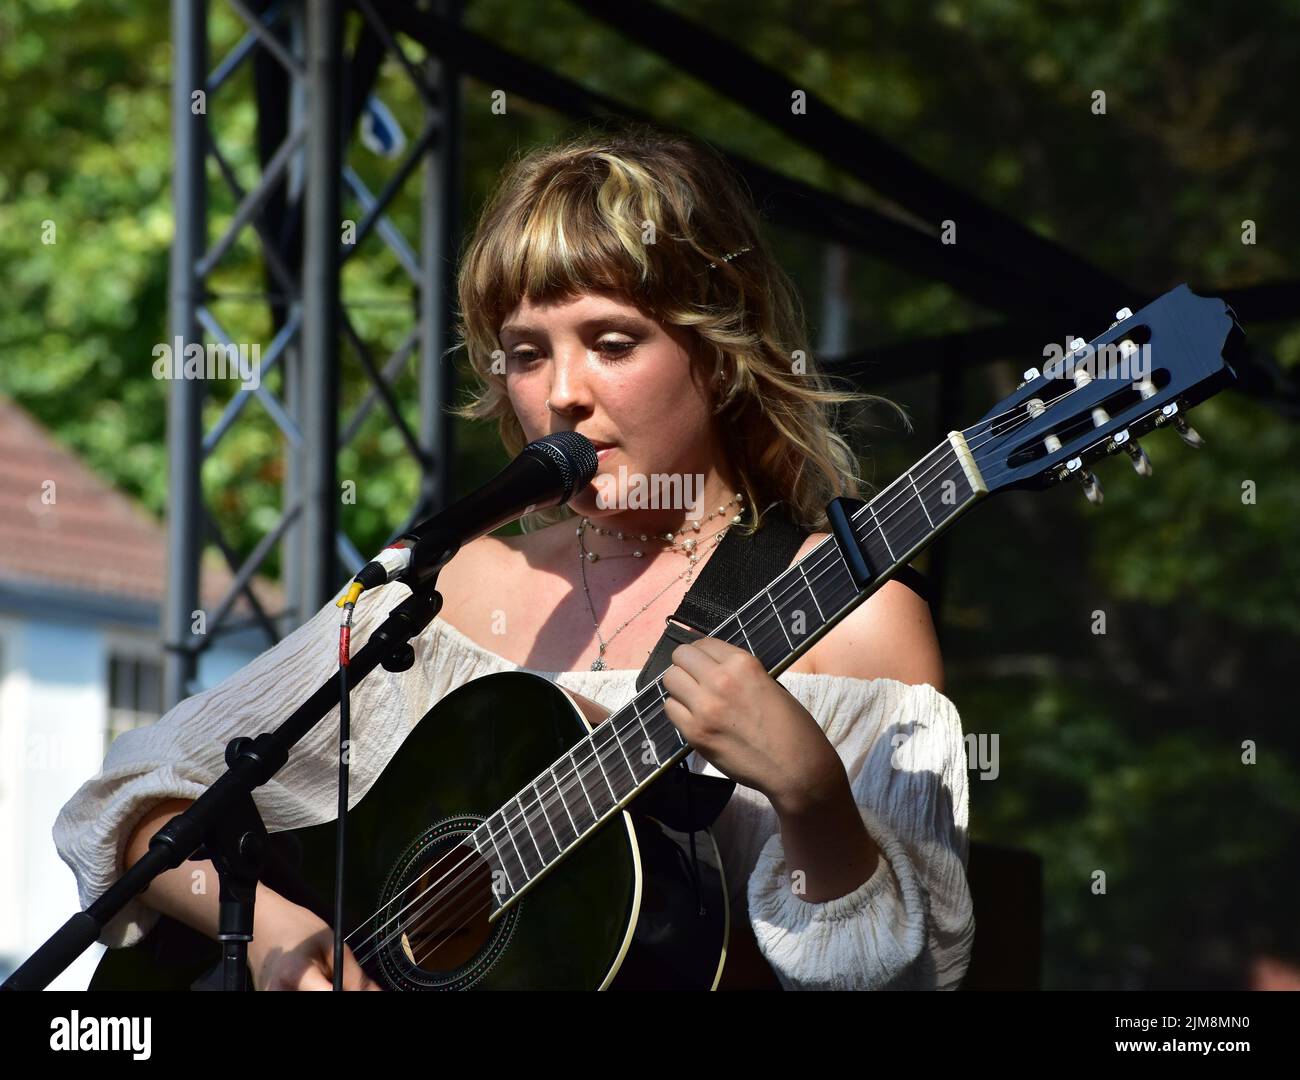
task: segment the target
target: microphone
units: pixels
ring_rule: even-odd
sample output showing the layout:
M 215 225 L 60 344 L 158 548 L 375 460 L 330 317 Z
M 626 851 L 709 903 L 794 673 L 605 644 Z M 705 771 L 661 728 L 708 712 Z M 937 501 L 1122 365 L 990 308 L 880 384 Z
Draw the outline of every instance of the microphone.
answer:
M 535 510 L 565 503 L 595 478 L 599 463 L 595 448 L 588 438 L 574 431 L 558 431 L 532 442 L 506 467 L 482 487 L 398 537 L 356 575 L 353 587 L 372 588 L 403 578 L 419 581 L 445 564 L 463 545 Z

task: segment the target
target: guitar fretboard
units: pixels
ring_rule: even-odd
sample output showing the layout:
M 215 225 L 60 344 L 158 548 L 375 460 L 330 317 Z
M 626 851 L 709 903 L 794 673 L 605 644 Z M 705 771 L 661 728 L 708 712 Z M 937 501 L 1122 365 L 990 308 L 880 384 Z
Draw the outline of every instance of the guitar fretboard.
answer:
M 856 579 L 837 536 L 830 535 L 708 634 L 750 652 L 774 675 L 784 670 L 987 492 L 964 438 L 957 432 L 850 516 L 852 539 L 866 567 L 866 582 Z M 543 876 L 553 865 L 691 749 L 663 711 L 665 692 L 657 677 L 475 830 L 469 839 L 494 872 L 494 909 L 499 910 Z

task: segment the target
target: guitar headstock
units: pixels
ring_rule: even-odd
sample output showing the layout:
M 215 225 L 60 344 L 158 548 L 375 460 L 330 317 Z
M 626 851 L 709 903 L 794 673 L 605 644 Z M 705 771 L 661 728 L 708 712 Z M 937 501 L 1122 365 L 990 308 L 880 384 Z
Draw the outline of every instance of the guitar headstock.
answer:
M 1020 386 L 963 433 L 990 492 L 1006 489 L 1043 488 L 1065 479 L 1080 479 L 1091 502 L 1101 502 L 1100 487 L 1088 466 L 1097 459 L 1126 450 L 1139 474 L 1150 475 L 1150 464 L 1136 439 L 1156 427 L 1172 426 L 1189 446 L 1203 445 L 1199 435 L 1187 425 L 1186 412 L 1236 379 L 1231 362 L 1245 335 L 1231 308 L 1223 300 L 1198 296 L 1184 283 L 1134 313 L 1122 308 L 1111 327 L 1088 343 L 1080 339 L 1044 350 L 1044 366 L 1027 371 Z

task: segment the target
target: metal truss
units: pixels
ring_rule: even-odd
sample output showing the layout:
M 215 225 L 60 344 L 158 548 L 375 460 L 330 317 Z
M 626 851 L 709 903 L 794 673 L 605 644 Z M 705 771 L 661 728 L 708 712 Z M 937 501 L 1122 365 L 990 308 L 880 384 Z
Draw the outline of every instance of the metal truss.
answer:
M 223 636 L 252 624 L 262 629 L 268 646 L 322 606 L 365 560 L 339 525 L 338 451 L 352 441 L 375 408 L 381 408 L 421 470 L 421 496 L 412 521 L 446 500 L 451 434 L 442 409 L 451 394 L 452 367 L 440 363 L 451 321 L 448 270 L 454 263 L 458 205 L 458 82 L 447 62 L 411 58 L 367 0 L 346 6 L 337 0 L 224 1 L 247 29 L 237 43 L 210 71 L 208 0 L 173 0 L 174 79 L 172 91 L 175 237 L 171 254 L 169 333 L 186 341 L 229 345 L 250 337 L 214 314 L 212 277 L 238 242 L 251 235 L 261 260 L 274 333 L 263 353 L 257 387 L 240 387 L 208 431 L 201 424 L 203 382 L 179 379 L 170 384 L 168 427 L 169 485 L 168 580 L 163 612 L 165 709 L 192 693 L 199 654 Z M 200 468 L 255 400 L 271 419 L 286 442 L 285 485 L 278 519 L 241 562 L 200 495 Z M 348 147 L 386 55 L 402 68 L 423 104 L 423 127 L 377 193 L 348 164 Z M 411 327 L 394 353 L 380 358 L 359 332 L 340 287 L 344 264 L 378 245 L 391 251 L 411 285 Z M 255 68 L 261 168 L 256 184 L 245 190 L 208 119 L 219 94 L 245 64 Z M 207 617 L 205 634 L 192 633 L 193 614 L 200 609 L 200 557 L 208 539 L 223 553 L 234 580 Z M 368 380 L 368 392 L 351 416 L 339 423 L 340 345 L 346 339 Z M 249 585 L 278 544 L 282 553 L 285 606 L 276 613 L 266 612 Z M 234 214 L 210 243 L 206 162 L 210 159 L 236 202 Z M 388 213 L 392 200 L 420 174 L 420 235 L 404 236 Z M 413 360 L 417 363 L 420 423 L 414 431 L 402 415 L 391 387 Z M 353 243 L 339 240 L 345 198 L 359 207 Z M 264 377 L 279 367 L 283 372 L 284 396 L 273 394 Z M 241 595 L 253 612 L 243 623 L 231 617 Z M 457 0 L 447 0 L 437 11 L 453 21 L 458 16 Z M 355 30 L 353 49 L 345 54 L 345 29 Z M 195 111 L 193 94 L 202 90 L 206 106 Z

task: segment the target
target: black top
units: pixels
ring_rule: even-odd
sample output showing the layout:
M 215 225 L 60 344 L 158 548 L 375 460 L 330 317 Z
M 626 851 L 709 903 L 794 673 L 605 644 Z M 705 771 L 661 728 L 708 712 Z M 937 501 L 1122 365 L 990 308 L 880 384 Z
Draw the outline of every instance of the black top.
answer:
M 908 565 L 900 568 L 894 578 L 910 588 L 929 604 L 933 605 L 933 585 L 927 576 Z

